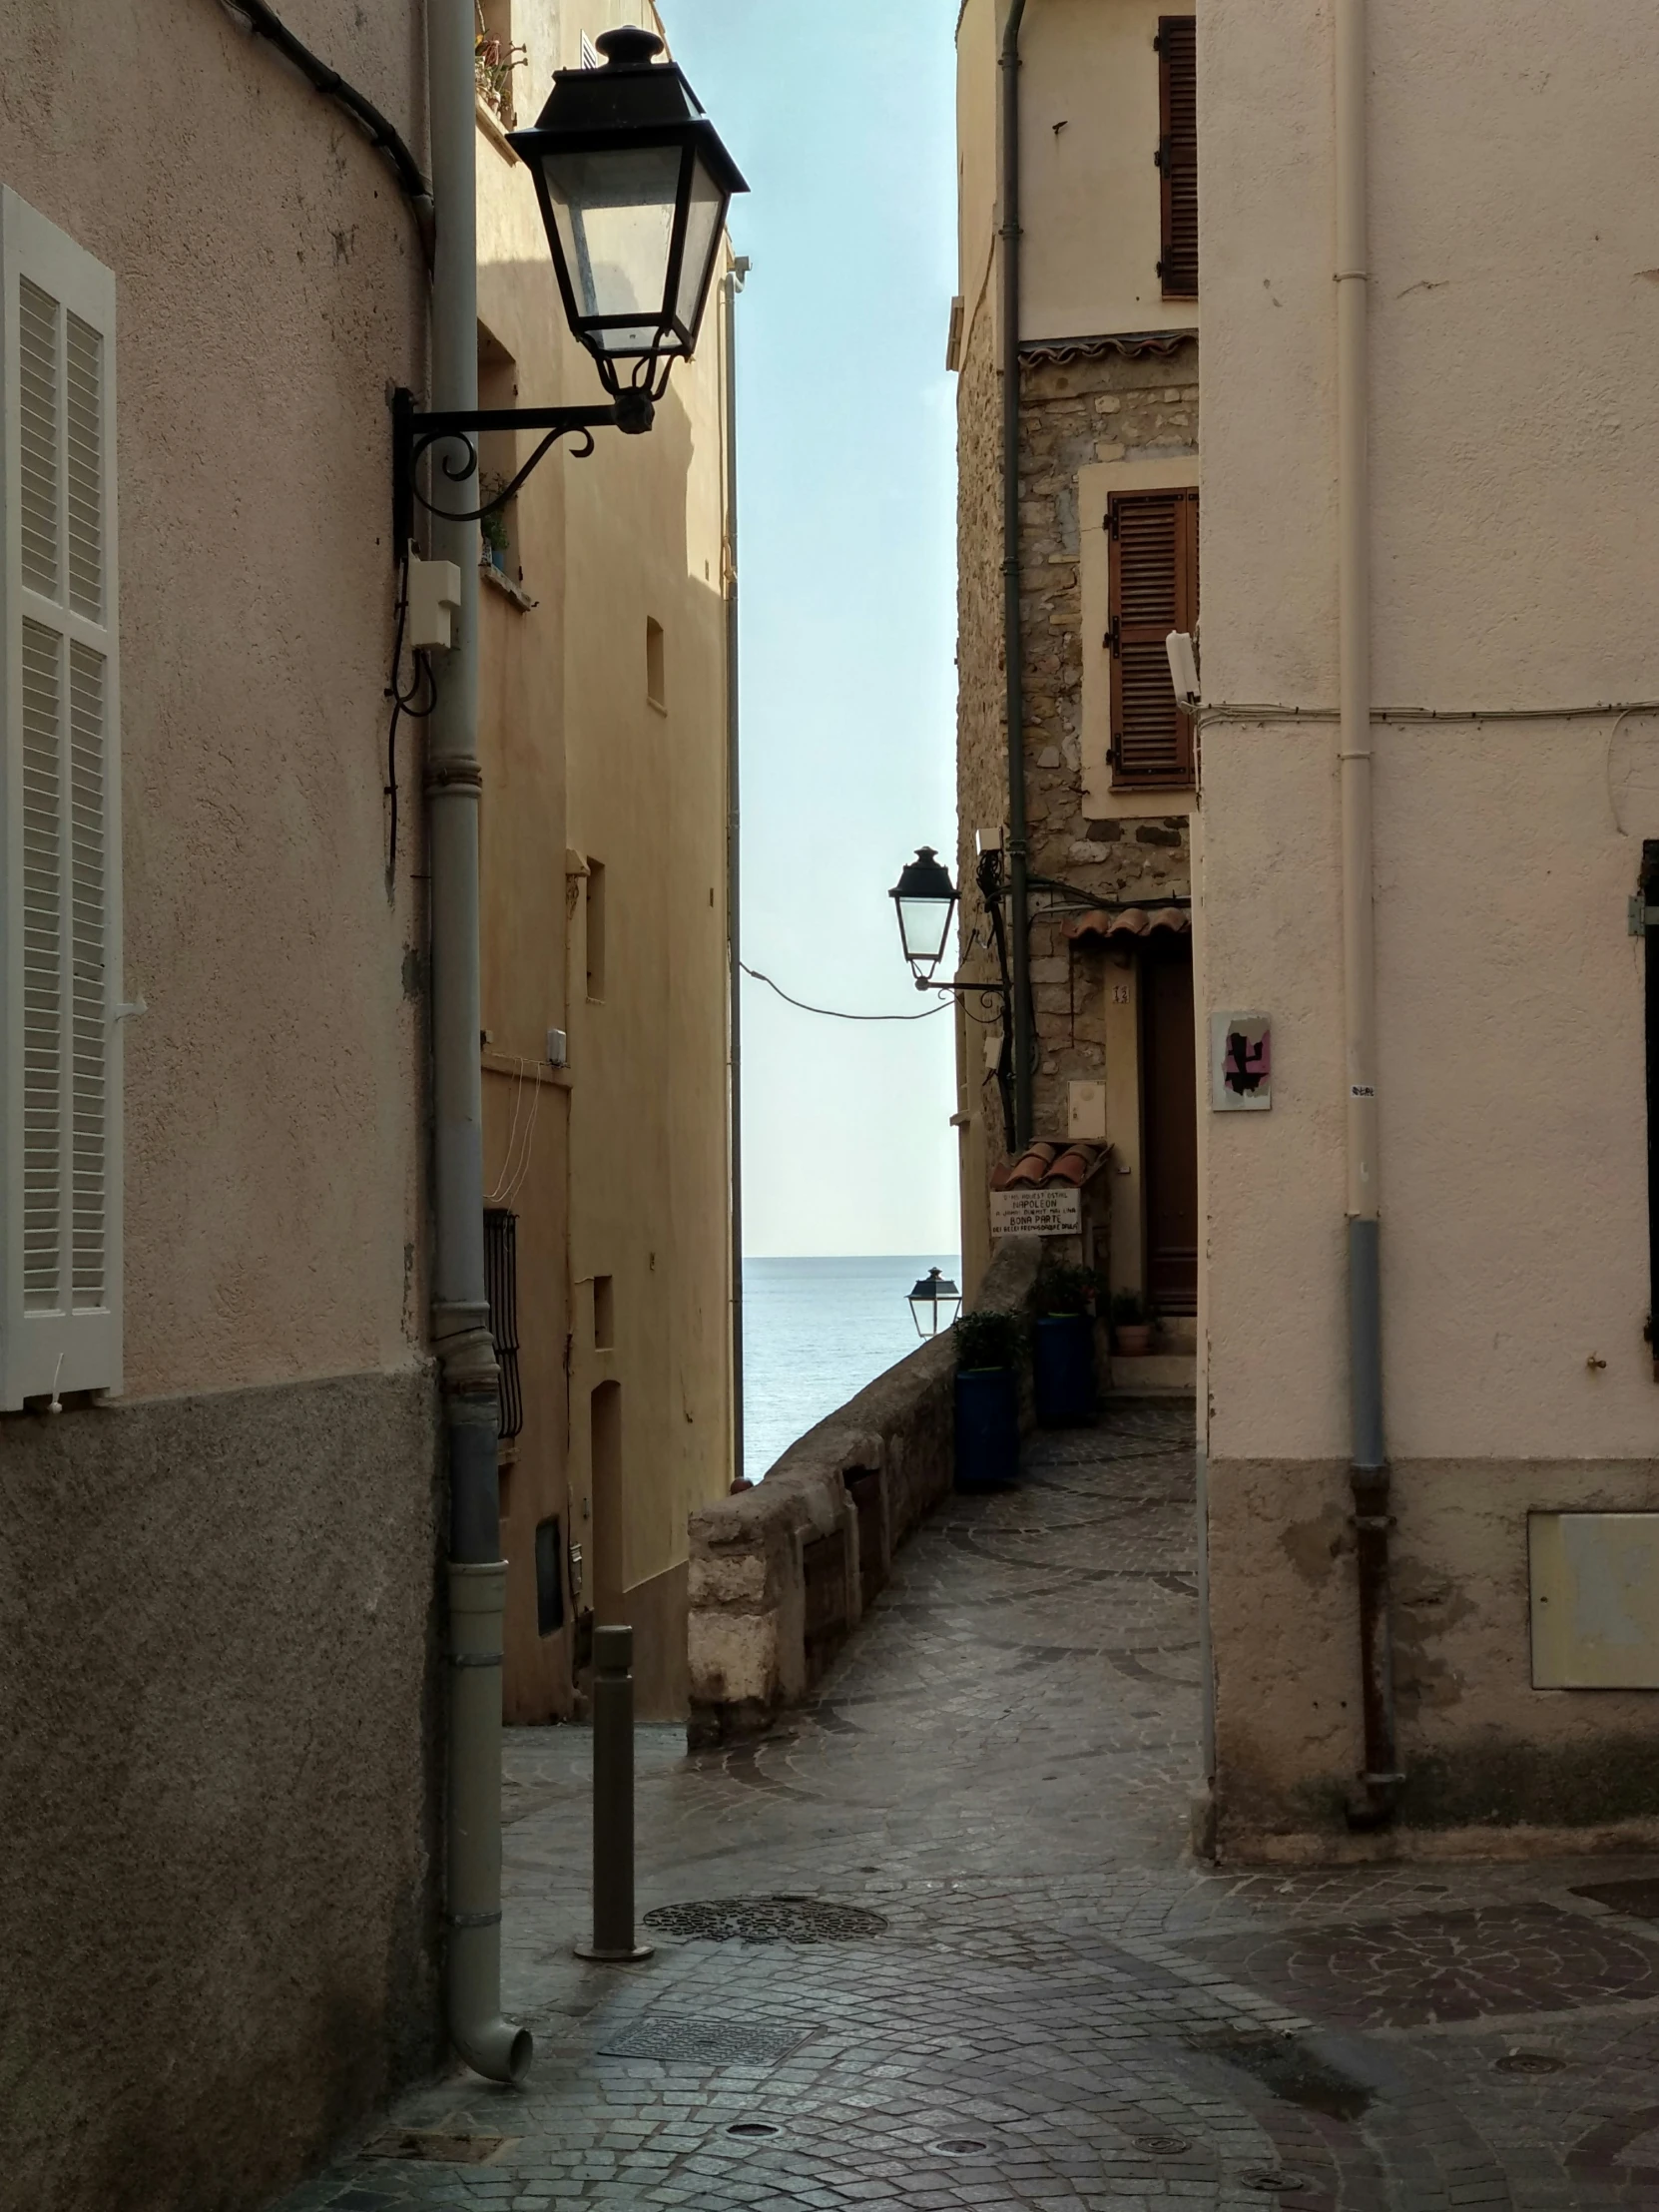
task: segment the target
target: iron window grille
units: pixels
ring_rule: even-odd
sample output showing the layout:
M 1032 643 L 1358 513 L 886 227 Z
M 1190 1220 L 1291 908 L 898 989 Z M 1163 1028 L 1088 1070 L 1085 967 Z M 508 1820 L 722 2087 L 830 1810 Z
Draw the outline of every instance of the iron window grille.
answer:
M 490 1330 L 499 1372 L 499 1438 L 504 1441 L 517 1437 L 523 1426 L 523 1400 L 518 1356 L 516 1257 L 516 1215 L 507 1208 L 487 1208 L 484 1213 L 485 1266 Z

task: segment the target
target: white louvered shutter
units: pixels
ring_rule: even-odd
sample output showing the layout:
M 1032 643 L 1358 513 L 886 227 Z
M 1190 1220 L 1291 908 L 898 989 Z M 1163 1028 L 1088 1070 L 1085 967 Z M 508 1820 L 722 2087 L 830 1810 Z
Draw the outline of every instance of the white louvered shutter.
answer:
M 119 746 L 114 447 L 114 276 L 7 189 L 0 188 L 0 736 L 4 745 L 0 787 L 0 1408 L 13 1409 L 30 1397 L 121 1386 L 121 1130 Z

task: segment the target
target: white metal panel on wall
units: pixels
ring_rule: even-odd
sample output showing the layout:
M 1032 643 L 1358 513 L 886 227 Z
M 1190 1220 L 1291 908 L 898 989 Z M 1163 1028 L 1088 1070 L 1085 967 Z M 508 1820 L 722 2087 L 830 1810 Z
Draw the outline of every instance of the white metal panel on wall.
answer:
M 114 275 L 8 189 L 0 186 L 0 1408 L 66 1391 L 119 1390 L 122 1382 L 120 762 L 115 477 L 115 285 Z

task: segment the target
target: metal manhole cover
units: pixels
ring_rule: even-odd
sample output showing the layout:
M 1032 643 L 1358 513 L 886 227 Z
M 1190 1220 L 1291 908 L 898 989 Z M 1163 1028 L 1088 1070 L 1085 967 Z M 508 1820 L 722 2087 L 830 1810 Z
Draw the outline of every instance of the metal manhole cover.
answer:
M 783 1942 L 800 1945 L 858 1940 L 883 1934 L 888 1924 L 882 1916 L 866 1910 L 803 1897 L 773 1896 L 660 1906 L 645 1915 L 645 1925 L 655 1931 L 694 1939 L 756 1943 Z
M 1158 2156 L 1179 2156 L 1190 2150 L 1190 2142 L 1186 2139 L 1170 2135 L 1143 2135 L 1132 2138 L 1133 2147 L 1147 2154 Z
M 1495 2061 L 1496 2069 L 1510 2074 L 1533 2075 L 1550 2074 L 1564 2069 L 1565 2062 L 1561 2057 L 1535 2050 L 1517 2049 L 1507 2053 Z
M 1311 2186 L 1305 2177 L 1276 2170 L 1263 2169 L 1244 2174 L 1241 2178 L 1245 2187 L 1256 2192 L 1286 2194 L 1304 2192 Z
M 769 2066 L 794 2054 L 815 2030 L 799 2028 L 778 2029 L 756 2024 L 734 2024 L 727 2021 L 663 2015 L 647 2015 L 616 2023 L 595 2046 L 597 2055 L 655 2060 L 714 2068 L 724 2066 Z
M 938 2155 L 953 2156 L 970 2156 L 987 2154 L 991 2147 L 985 2139 L 971 2137 L 946 2137 L 933 2142 L 927 2146 L 930 2152 Z
M 482 2164 L 490 2161 L 517 2139 L 491 2135 L 454 2134 L 420 2130 L 402 2130 L 383 2135 L 365 2145 L 360 2155 L 371 2158 L 459 2164 Z
M 725 2132 L 729 2135 L 740 2138 L 772 2138 L 782 2136 L 783 2130 L 779 2124 L 766 2121 L 753 2120 L 730 2123 Z

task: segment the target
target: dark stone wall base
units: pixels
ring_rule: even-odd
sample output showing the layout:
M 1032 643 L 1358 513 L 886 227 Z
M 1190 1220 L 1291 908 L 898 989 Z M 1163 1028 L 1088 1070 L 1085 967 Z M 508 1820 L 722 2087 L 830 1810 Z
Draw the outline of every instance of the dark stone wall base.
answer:
M 428 1374 L 414 1369 L 0 1421 L 5 1536 L 0 1555 L 0 1908 L 7 1951 L 0 1979 L 0 2207 L 46 2212 L 226 2212 L 260 2203 L 318 2163 L 351 2127 L 439 2056 L 440 1744 L 436 1397 Z

